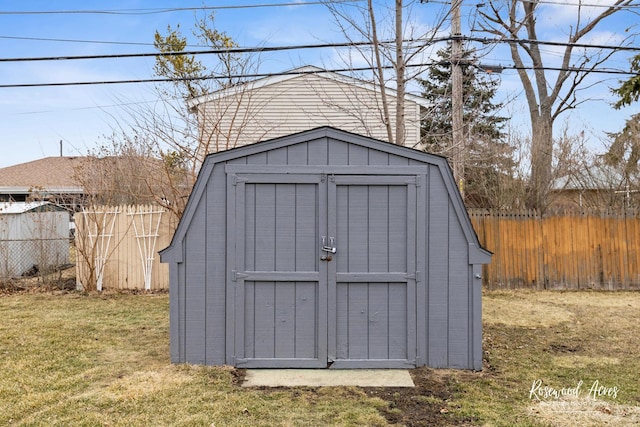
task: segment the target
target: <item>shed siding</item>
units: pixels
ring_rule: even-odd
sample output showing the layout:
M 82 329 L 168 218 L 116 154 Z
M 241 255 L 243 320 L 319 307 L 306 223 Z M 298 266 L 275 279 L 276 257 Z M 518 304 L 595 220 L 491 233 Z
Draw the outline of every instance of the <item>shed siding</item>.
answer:
M 206 302 L 207 286 L 203 286 L 206 282 L 207 263 L 206 244 L 206 196 L 199 203 L 191 223 L 191 231 L 185 242 L 185 265 L 186 271 L 185 302 L 187 309 L 185 319 L 186 338 L 185 345 L 186 362 L 197 363 L 202 364 L 206 363 Z
M 427 219 L 428 269 L 426 274 L 428 299 L 427 304 L 428 309 L 427 328 L 427 357 L 428 365 L 434 367 L 446 367 L 448 359 L 449 329 L 449 273 L 449 220 L 448 195 L 443 185 L 442 176 L 438 170 L 432 170 L 429 179 L 429 192 L 428 196 L 429 204 Z
M 206 284 L 206 360 L 206 364 L 220 364 L 225 363 L 226 351 L 225 339 L 226 333 L 226 324 L 225 309 L 227 302 L 227 293 L 226 286 L 219 285 L 226 283 L 225 269 L 218 267 L 226 265 L 226 236 L 224 227 L 214 227 L 208 226 L 203 234 L 207 237 L 206 248 L 207 263 Z M 226 178 L 223 167 L 215 167 L 207 184 L 208 189 L 206 223 L 224 224 L 226 220 L 226 204 L 221 202 L 226 198 L 226 185 L 218 185 L 218 183 L 225 183 Z
M 171 277 L 178 285 L 171 287 L 171 359 L 180 362 L 235 365 L 235 357 L 266 359 L 294 354 L 295 358 L 311 359 L 317 356 L 316 336 L 300 342 L 312 328 L 318 313 L 310 315 L 305 310 L 318 310 L 319 289 L 315 282 L 280 282 L 262 279 L 233 282 L 242 286 L 242 313 L 235 313 L 234 288 L 227 289 L 233 266 L 229 260 L 227 243 L 241 239 L 245 271 L 315 270 L 316 266 L 299 264 L 295 254 L 317 250 L 297 247 L 297 241 L 312 242 L 318 227 L 308 230 L 308 218 L 317 217 L 319 199 L 315 184 L 282 181 L 278 184 L 245 182 L 242 187 L 243 222 L 248 226 L 237 232 L 225 225 L 237 207 L 227 205 L 230 193 L 236 191 L 232 176 L 225 171 L 226 165 L 300 165 L 355 166 L 353 171 L 363 171 L 362 166 L 415 166 L 426 167 L 408 194 L 404 184 L 371 184 L 335 177 L 337 204 L 346 208 L 337 224 L 341 255 L 349 252 L 349 244 L 370 248 L 358 255 L 335 259 L 335 271 L 345 277 L 353 271 L 356 277 L 336 284 L 335 307 L 329 307 L 329 328 L 335 327 L 336 344 L 329 343 L 329 355 L 353 366 L 354 360 L 415 360 L 416 366 L 482 369 L 480 285 L 473 275 L 481 271 L 480 265 L 470 265 L 471 260 L 486 259 L 486 253 L 480 251 L 477 242 L 468 240 L 474 232 L 464 218 L 460 219 L 460 199 L 449 193 L 455 185 L 443 159 L 437 158 L 431 163 L 395 154 L 384 145 L 353 144 L 339 138 L 315 137 L 291 145 L 275 146 L 263 151 L 254 145 L 248 153 L 204 166 L 184 216 L 189 222 L 179 226 L 171 246 L 163 256 L 163 260 L 172 262 Z M 395 273 L 417 271 L 416 281 L 398 282 L 391 279 Z M 402 241 L 409 241 L 406 231 L 426 238 L 416 239 L 410 257 Z M 386 273 L 390 278 L 371 281 L 357 272 Z M 414 311 L 408 318 L 418 319 L 417 324 L 406 323 L 408 310 Z M 392 220 L 403 210 L 407 213 L 397 221 Z M 377 200 L 386 200 L 385 209 L 380 208 Z M 416 224 L 408 230 L 407 217 Z M 307 308 L 298 310 L 298 304 L 307 304 Z M 294 240 L 283 238 L 284 234 L 294 236 Z M 415 342 L 406 342 L 415 333 Z M 418 304 L 412 307 L 413 294 Z M 413 194 L 411 204 L 406 195 Z
M 292 79 L 255 89 L 241 86 L 236 94 L 204 103 L 199 106 L 199 119 L 204 140 L 211 141 L 208 151 L 215 152 L 310 129 L 315 127 L 328 125 L 349 131 L 363 134 L 381 140 L 387 140 L 387 133 L 381 115 L 382 108 L 379 93 L 357 86 L 312 74 L 299 76 Z M 412 101 L 406 101 L 405 106 L 406 146 L 418 145 L 420 125 L 419 119 L 420 109 L 419 105 Z M 395 129 L 395 98 L 388 95 L 392 125 Z
M 449 357 L 447 363 L 449 367 L 460 368 L 468 366 L 469 356 L 469 339 L 470 335 L 469 326 L 469 277 L 467 247 L 467 241 L 464 237 L 461 226 L 456 218 L 452 216 L 453 207 L 449 205 L 449 228 L 448 232 L 449 248 L 448 254 L 449 264 L 449 298 L 447 306 L 449 307 L 449 328 L 448 339 Z

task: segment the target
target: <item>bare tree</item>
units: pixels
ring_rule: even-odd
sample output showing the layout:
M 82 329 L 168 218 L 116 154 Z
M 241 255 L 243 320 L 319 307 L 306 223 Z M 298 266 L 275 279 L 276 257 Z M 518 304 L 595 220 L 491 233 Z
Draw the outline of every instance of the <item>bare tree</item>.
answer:
M 410 16 L 416 1 L 406 2 L 395 0 L 392 8 L 377 10 L 372 0 L 368 0 L 366 6 L 350 5 L 346 7 L 338 3 L 327 1 L 326 5 L 332 14 L 335 22 L 343 36 L 354 45 L 345 61 L 351 68 L 354 62 L 365 61 L 372 72 L 372 80 L 380 90 L 380 116 L 387 129 L 388 141 L 400 145 L 404 145 L 406 136 L 404 99 L 408 83 L 424 71 L 424 67 L 412 66 L 417 62 L 422 62 L 422 58 L 436 39 L 442 26 L 446 21 L 449 11 L 443 8 L 433 16 L 433 23 L 426 31 L 419 34 L 414 22 L 405 22 L 404 15 Z M 392 109 L 386 89 L 388 85 L 395 86 L 396 98 Z M 355 45 L 363 41 L 368 41 L 369 45 Z M 393 72 L 385 73 L 390 68 Z
M 245 76 L 256 69 L 259 62 L 259 55 L 240 54 L 233 51 L 239 45 L 226 33 L 215 29 L 215 14 L 209 13 L 195 20 L 193 34 L 200 43 L 220 52 L 206 63 L 196 60 L 194 55 L 157 56 L 154 70 L 157 75 L 174 79 L 170 84 L 157 88 L 164 102 L 143 111 L 132 111 L 132 127 L 143 131 L 154 138 L 157 146 L 177 152 L 194 178 L 208 153 L 236 147 L 237 141 L 233 138 L 250 118 L 244 106 L 249 102 L 250 94 L 240 88 Z M 188 38 L 181 33 L 179 26 L 175 28 L 168 26 L 165 36 L 156 31 L 154 45 L 160 53 L 183 53 L 188 45 Z M 192 105 L 194 100 L 222 90 L 230 91 L 225 101 L 211 107 L 206 111 L 194 109 Z
M 634 3 L 634 0 L 616 0 L 596 14 L 590 17 L 585 12 L 586 6 L 579 0 L 576 5 L 575 25 L 566 29 L 567 39 L 563 48 L 561 64 L 551 72 L 546 69 L 547 65 L 539 43 L 537 20 L 541 7 L 545 2 L 538 0 L 488 0 L 479 11 L 481 18 L 480 26 L 483 31 L 498 37 L 509 44 L 512 59 L 524 89 L 530 116 L 532 136 L 531 153 L 530 195 L 528 205 L 535 208 L 544 208 L 547 203 L 546 198 L 551 188 L 554 141 L 553 129 L 555 120 L 565 111 L 575 108 L 586 100 L 579 97 L 577 92 L 589 85 L 587 77 L 615 54 L 615 50 L 578 49 L 574 46 L 584 39 L 590 33 L 606 18 Z M 533 73 L 528 73 L 526 69 L 531 69 Z

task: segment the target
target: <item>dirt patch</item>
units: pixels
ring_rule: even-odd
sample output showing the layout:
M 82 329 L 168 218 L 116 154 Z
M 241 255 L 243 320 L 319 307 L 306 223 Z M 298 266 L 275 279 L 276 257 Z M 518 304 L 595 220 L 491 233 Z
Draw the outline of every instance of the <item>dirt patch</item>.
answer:
M 452 399 L 457 387 L 458 376 L 473 378 L 474 373 L 458 372 L 454 374 L 448 371 L 438 371 L 427 368 L 418 368 L 410 371 L 412 377 L 415 384 L 415 388 L 363 388 L 369 397 L 376 397 L 385 401 L 387 405 L 380 408 L 381 412 L 390 423 L 402 425 L 409 427 L 438 426 L 470 426 L 478 423 L 476 419 L 456 415 L 456 406 Z
M 5 295 L 17 293 L 67 293 L 76 290 L 75 269 L 75 265 L 68 264 L 49 272 L 39 272 L 35 275 L 16 278 L 0 278 L 0 295 Z
M 376 405 L 381 415 L 391 424 L 409 427 L 454 426 L 473 426 L 480 425 L 479 421 L 473 418 L 461 416 L 457 412 L 458 407 L 454 401 L 454 394 L 458 391 L 460 382 L 470 381 L 482 374 L 464 371 L 438 370 L 427 368 L 417 368 L 409 371 L 416 387 L 344 387 L 337 388 L 315 387 L 258 387 L 254 389 L 269 393 L 276 393 L 286 390 L 298 399 L 302 397 L 312 403 L 318 400 L 321 395 L 327 392 L 344 394 L 345 398 L 359 398 L 360 391 L 365 393 L 368 397 L 380 399 L 380 403 Z M 241 386 L 245 372 L 242 368 L 232 370 L 233 382 L 237 387 Z
M 549 346 L 549 351 L 555 352 L 558 353 L 576 353 L 582 351 L 582 349 L 579 345 L 575 345 L 560 343 L 551 343 Z

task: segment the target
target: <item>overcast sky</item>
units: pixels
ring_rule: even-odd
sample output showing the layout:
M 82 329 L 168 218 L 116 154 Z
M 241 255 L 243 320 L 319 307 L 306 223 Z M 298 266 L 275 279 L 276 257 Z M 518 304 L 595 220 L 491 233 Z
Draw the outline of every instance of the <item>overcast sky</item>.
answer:
M 164 31 L 168 25 L 180 25 L 184 35 L 191 36 L 196 11 L 190 10 L 158 11 L 164 9 L 210 6 L 224 6 L 216 11 L 216 29 L 227 32 L 240 46 L 283 46 L 344 41 L 325 7 L 311 0 L 181 1 L 74 1 L 68 0 L 23 2 L 0 0 L 0 59 L 155 52 L 152 45 L 155 30 Z M 131 84 L 48 87 L 0 88 L 0 168 L 49 156 L 59 156 L 61 140 L 63 155 L 83 155 L 105 141 L 104 137 L 127 120 L 127 109 L 152 105 L 159 100 L 154 84 Z M 153 77 L 154 57 L 109 59 L 0 62 L 0 85 L 64 82 L 86 82 L 146 79 Z M 557 128 L 566 121 L 574 132 L 584 130 L 594 149 L 598 149 L 603 133 L 621 130 L 626 118 L 640 111 L 638 104 L 620 111 L 613 111 L 610 104 L 614 99 L 609 90 L 622 76 L 600 75 L 594 81 L 605 80 L 579 96 L 597 99 L 562 117 Z M 313 49 L 261 54 L 260 72 L 278 72 L 309 64 L 328 68 L 345 66 L 337 59 L 341 53 L 333 49 Z M 576 0 L 548 0 L 545 14 L 539 20 L 539 39 L 565 41 L 567 29 L 576 13 Z M 637 25 L 640 8 L 608 20 L 587 42 L 611 45 L 620 42 L 629 32 L 640 31 Z M 506 113 L 526 132 L 527 114 L 523 106 L 519 82 L 515 70 L 505 70 L 499 77 L 502 97 L 510 100 Z M 447 5 L 442 1 L 420 2 L 415 0 L 407 16 L 418 34 L 428 30 Z M 512 65 L 507 49 L 503 48 L 482 49 L 484 64 Z M 470 14 L 480 2 L 464 0 L 462 11 L 464 33 L 469 36 L 475 24 Z M 612 65 L 617 68 L 628 69 L 627 55 L 620 55 Z M 558 62 L 558 48 L 544 47 L 545 55 Z M 297 6 L 245 7 L 275 3 L 301 3 Z M 593 0 L 594 4 L 603 4 L 611 1 Z M 104 13 L 73 13 L 99 10 Z M 447 34 L 448 25 L 440 31 Z

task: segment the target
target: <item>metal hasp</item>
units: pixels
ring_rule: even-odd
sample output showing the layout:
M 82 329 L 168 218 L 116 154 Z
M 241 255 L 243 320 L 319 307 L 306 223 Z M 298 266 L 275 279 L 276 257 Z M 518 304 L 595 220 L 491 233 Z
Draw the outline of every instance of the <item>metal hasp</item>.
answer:
M 326 245 L 326 236 L 322 236 L 321 239 L 322 240 L 321 249 L 324 253 L 321 255 L 320 260 L 323 261 L 332 261 L 333 257 L 332 255 L 336 253 L 337 249 L 334 245 L 334 241 L 335 241 L 334 237 L 329 237 L 329 246 Z
M 329 244 L 327 247 L 326 242 L 326 236 L 322 236 L 322 245 L 321 250 L 328 253 L 334 254 L 338 251 L 334 245 L 335 241 L 335 237 L 329 237 Z

